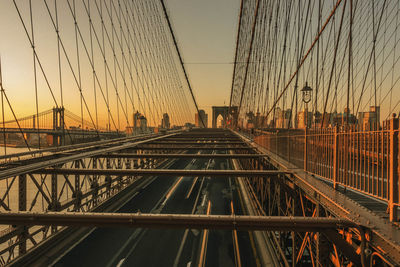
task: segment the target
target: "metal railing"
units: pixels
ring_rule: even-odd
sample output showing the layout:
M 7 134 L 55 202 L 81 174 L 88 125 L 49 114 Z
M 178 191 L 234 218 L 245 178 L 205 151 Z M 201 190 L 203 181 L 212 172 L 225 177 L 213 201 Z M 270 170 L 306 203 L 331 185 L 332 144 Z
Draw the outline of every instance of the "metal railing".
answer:
M 253 130 L 251 138 L 259 145 L 289 162 L 298 168 L 302 168 L 309 173 L 331 181 L 335 190 L 339 184 L 384 201 L 388 204 L 390 220 L 397 221 L 397 208 L 400 202 L 399 193 L 399 120 L 395 117 L 385 123 L 383 129 L 372 131 L 359 131 L 354 128 L 346 129 L 331 128 L 317 129 L 277 129 Z
M 143 143 L 154 141 L 171 135 L 153 134 L 113 140 L 101 141 L 87 145 L 81 144 L 81 149 L 77 146 L 68 146 L 54 149 L 42 150 L 55 157 L 45 156 L 41 159 L 39 155 L 34 161 L 28 159 L 21 164 L 16 160 L 1 164 L 0 185 L 0 212 L 14 211 L 12 212 L 26 211 L 44 213 L 51 211 L 58 212 L 76 212 L 101 211 L 105 207 L 118 198 L 124 199 L 125 189 L 130 188 L 142 178 L 138 175 L 104 176 L 94 175 L 90 177 L 86 175 L 80 175 L 34 174 L 32 167 L 38 164 L 53 168 L 73 168 L 119 170 L 126 169 L 145 169 L 165 165 L 167 160 L 115 158 L 98 157 L 97 154 L 105 154 L 131 148 Z M 62 227 L 52 226 L 33 226 L 25 227 L 2 224 L 0 228 L 0 265 L 6 265 L 16 258 L 25 254 L 30 250 L 60 231 Z M 27 157 L 33 154 L 26 152 L 18 155 L 22 157 Z M 140 153 L 136 151 L 131 153 Z

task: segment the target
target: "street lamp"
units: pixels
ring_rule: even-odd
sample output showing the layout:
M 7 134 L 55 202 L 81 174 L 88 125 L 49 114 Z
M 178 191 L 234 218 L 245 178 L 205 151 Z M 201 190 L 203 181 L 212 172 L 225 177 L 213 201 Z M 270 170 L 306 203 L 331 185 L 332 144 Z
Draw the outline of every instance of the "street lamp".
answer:
M 312 97 L 312 88 L 309 87 L 307 83 L 307 81 L 303 89 L 301 89 L 303 102 L 306 104 L 307 104 L 311 101 Z
M 302 90 L 301 88 L 302 95 L 302 99 L 305 104 L 304 117 L 305 128 L 309 127 L 308 126 L 308 103 L 311 101 L 312 97 L 312 88 L 310 88 L 307 83 L 305 85 Z

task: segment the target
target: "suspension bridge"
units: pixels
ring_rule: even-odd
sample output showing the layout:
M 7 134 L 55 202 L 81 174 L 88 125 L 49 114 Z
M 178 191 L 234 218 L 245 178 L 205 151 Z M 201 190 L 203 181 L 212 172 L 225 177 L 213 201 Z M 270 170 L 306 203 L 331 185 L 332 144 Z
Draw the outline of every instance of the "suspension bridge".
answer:
M 3 136 L 2 145 L 5 147 L 9 146 L 25 148 L 26 147 L 34 147 L 38 148 L 45 147 L 65 145 L 92 141 L 109 138 L 115 138 L 125 136 L 125 134 L 118 131 L 109 131 L 103 128 L 97 128 L 87 120 L 83 119 L 69 111 L 62 108 L 54 108 L 33 115 L 13 120 L 5 121 L 2 128 Z
M 229 105 L 213 107 L 212 126 L 216 127 L 218 115 L 222 116 L 222 128 L 208 128 L 206 114 L 196 100 L 197 90 L 192 87 L 169 10 L 168 0 L 46 0 L 38 1 L 8 0 L 0 2 L 0 17 L 5 17 L 0 34 L 11 37 L 2 39 L 0 73 L 1 110 L 0 203 L 0 264 L 14 266 L 133 266 L 400 266 L 400 217 L 399 210 L 400 142 L 399 137 L 400 81 L 400 2 L 395 0 L 367 1 L 356 0 L 306 1 L 241 0 L 236 7 L 239 14 L 237 30 Z M 21 149 L 14 153 L 11 146 Z

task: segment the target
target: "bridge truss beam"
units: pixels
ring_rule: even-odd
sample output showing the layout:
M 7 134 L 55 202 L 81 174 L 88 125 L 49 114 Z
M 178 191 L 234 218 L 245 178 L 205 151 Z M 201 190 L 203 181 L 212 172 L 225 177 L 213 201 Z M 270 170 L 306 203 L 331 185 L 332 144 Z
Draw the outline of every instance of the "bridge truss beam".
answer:
M 192 158 L 190 159 L 197 158 L 205 158 L 209 159 L 222 158 L 226 159 L 239 158 L 254 158 L 259 159 L 268 155 L 264 154 L 160 154 L 162 153 L 157 154 L 151 153 L 153 154 L 143 154 L 121 153 L 114 153 L 112 154 L 106 154 L 97 156 L 97 157 L 102 158 L 130 158 L 134 159 L 143 158 Z
M 208 144 L 207 145 L 199 146 L 200 145 L 192 146 L 172 146 L 174 145 L 169 146 L 163 145 L 165 146 L 152 146 L 150 143 L 149 145 L 143 146 L 142 145 L 130 148 L 128 149 L 133 150 L 163 150 L 167 151 L 180 150 L 187 150 L 191 149 L 204 150 L 236 150 L 240 151 L 241 150 L 248 151 L 252 151 L 252 148 L 240 146 L 241 147 L 225 146 L 212 146 Z
M 332 188 L 325 192 L 321 192 L 325 187 L 313 177 L 303 178 L 302 170 L 283 168 L 275 162 L 275 156 L 270 153 L 257 154 L 261 149 L 243 139 L 243 144 L 252 154 L 240 154 L 242 150 L 233 145 L 225 148 L 232 153 L 228 158 L 239 162 L 242 169 L 233 171 L 190 171 L 165 169 L 172 159 L 177 158 L 176 154 L 168 154 L 163 158 L 151 151 L 159 148 L 168 151 L 165 145 L 147 144 L 158 138 L 164 140 L 181 137 L 188 138 L 188 134 L 177 134 L 173 135 L 159 136 L 133 142 L 119 142 L 110 147 L 107 145 L 81 151 L 76 155 L 63 151 L 49 161 L 45 156 L 41 162 L 40 158 L 18 174 L 9 178 L 9 185 L 5 191 L 10 191 L 17 185 L 26 185 L 26 190 L 20 190 L 20 208 L 10 207 L 6 201 L 0 202 L 1 207 L 7 211 L 13 210 L 26 211 L 39 210 L 39 217 L 46 213 L 58 215 L 67 214 L 76 214 L 71 212 L 91 212 L 107 201 L 122 194 L 132 194 L 133 185 L 147 181 L 143 177 L 162 175 L 187 176 L 236 177 L 236 184 L 244 183 L 244 190 L 249 192 L 251 203 L 255 203 L 260 220 L 271 218 L 264 216 L 296 218 L 300 217 L 315 222 L 321 217 L 350 221 L 353 226 L 327 229 L 319 233 L 314 226 L 309 229 L 292 229 L 283 222 L 282 227 L 290 228 L 275 229 L 266 233 L 279 252 L 283 262 L 294 265 L 300 263 L 315 265 L 343 264 L 351 262 L 357 266 L 378 260 L 365 251 L 371 251 L 380 257 L 396 263 L 398 255 L 396 244 L 366 221 L 366 217 L 374 222 L 374 217 L 369 218 L 362 212 L 362 218 L 358 219 L 340 203 L 347 198 L 338 195 Z M 42 241 L 50 242 L 55 233 L 60 233 L 61 228 L 57 226 L 18 226 L 0 236 L 0 241 L 7 242 L 11 245 L 0 253 L 4 256 L 14 253 L 14 248 L 20 248 L 19 252 L 11 258 L 29 253 L 31 248 Z M 207 146 L 192 148 L 179 148 L 178 151 L 185 153 L 192 149 L 202 150 L 207 149 L 218 150 L 220 146 Z M 209 138 L 209 132 L 193 135 L 192 140 L 197 140 L 198 137 Z M 35 199 L 27 199 L 26 191 L 37 191 Z M 155 147 L 147 149 L 139 149 L 140 142 L 147 145 Z M 232 133 L 226 132 L 223 136 L 232 138 Z M 7 177 L 2 169 L 3 181 Z M 392 233 L 397 234 L 397 230 L 391 228 Z M 6 200 L 8 192 L 1 198 Z M 185 158 L 193 157 L 189 153 Z M 40 204 L 45 207 L 42 211 Z
M 34 174 L 45 174 L 70 175 L 100 176 L 132 176 L 136 175 L 145 176 L 161 175 L 166 176 L 188 176 L 227 177 L 259 177 L 264 178 L 268 176 L 275 176 L 279 174 L 291 174 L 287 171 L 267 170 L 192 170 L 170 169 L 98 169 L 90 168 L 86 169 L 78 168 L 56 168 L 54 169 L 43 169 L 32 172 Z
M 260 170 L 266 169 L 285 170 L 289 169 L 293 172 L 288 175 L 278 175 L 278 179 L 267 176 L 265 180 L 251 177 L 244 179 L 244 188 L 248 191 L 251 198 L 256 205 L 257 212 L 261 216 L 279 216 L 332 217 L 347 218 L 368 228 L 365 234 L 368 240 L 366 250 L 365 263 L 373 266 L 384 262 L 396 265 L 400 260 L 400 231 L 396 225 L 390 224 L 388 220 L 376 215 L 338 191 L 302 170 L 294 166 L 273 153 L 268 152 L 260 146 L 242 136 L 243 140 L 261 153 L 266 152 L 269 156 L 262 160 L 258 161 L 254 159 L 238 159 L 242 168 Z M 360 254 L 365 252 L 361 247 L 362 232 L 354 231 L 341 231 L 322 236 L 317 233 L 297 233 L 277 232 L 268 235 L 280 249 L 281 256 L 290 264 L 297 264 L 301 262 L 307 262 L 313 266 L 326 266 L 331 264 L 344 265 L 350 261 L 357 266 L 362 266 Z M 339 247 L 336 242 L 341 242 Z
M 319 217 L 311 217 L 263 216 L 218 215 L 201 215 L 179 214 L 152 214 L 130 213 L 89 213 L 69 212 L 65 213 L 55 212 L 42 213 L 28 212 L 6 212 L 0 214 L 0 224 L 6 224 L 30 226 L 36 225 L 49 226 L 77 226 L 100 227 L 117 227 L 140 228 L 156 228 L 217 229 L 247 231 L 254 231 L 258 230 L 269 231 L 322 232 L 335 229 L 350 228 L 359 228 L 362 227 L 346 219 Z

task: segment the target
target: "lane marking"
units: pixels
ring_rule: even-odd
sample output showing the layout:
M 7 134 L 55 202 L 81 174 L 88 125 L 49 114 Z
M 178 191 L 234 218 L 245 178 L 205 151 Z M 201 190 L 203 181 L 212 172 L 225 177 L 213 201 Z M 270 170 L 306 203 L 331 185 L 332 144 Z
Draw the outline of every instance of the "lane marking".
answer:
M 254 232 L 248 231 L 248 233 L 250 240 L 252 251 L 254 257 L 256 261 L 256 266 L 259 267 L 261 266 L 259 255 L 258 255 L 254 239 Z M 244 206 L 244 201 L 242 196 L 242 192 L 239 190 L 236 191 L 239 198 L 240 205 L 242 209 L 243 213 L 244 213 L 245 210 Z M 235 178 L 235 183 L 237 186 L 238 181 L 237 179 L 241 179 L 237 177 L 238 178 Z M 233 165 L 235 165 L 235 160 L 232 160 Z M 231 153 L 232 155 L 232 152 Z
M 125 258 L 123 258 L 123 260 L 122 258 L 116 266 L 117 267 L 123 266 L 122 265 L 125 260 Z
M 232 232 L 233 243 L 235 256 L 235 264 L 236 266 L 241 267 L 241 261 L 239 247 L 238 241 L 237 232 L 238 231 L 234 230 Z M 233 203 L 232 199 L 230 204 L 231 210 L 231 214 L 234 215 L 235 215 Z
M 187 194 L 186 195 L 185 199 L 188 199 L 190 196 L 195 186 L 198 179 L 198 177 L 195 177 L 195 178 L 192 183 L 192 185 Z
M 176 256 L 174 262 L 173 267 L 177 267 L 179 263 L 180 259 L 189 231 L 189 229 L 186 229 Z M 199 201 L 205 179 L 205 177 L 201 177 L 201 181 L 199 189 L 192 209 L 191 214 L 194 214 Z M 209 159 L 206 166 L 206 169 L 208 169 L 210 164 L 211 160 Z M 187 266 L 191 266 L 192 261 L 187 262 Z M 198 151 L 198 154 L 200 154 L 200 151 Z M 214 153 L 215 151 L 211 152 Z M 197 176 L 196 179 L 198 178 Z
M 172 188 L 166 192 L 159 200 L 157 203 L 149 213 L 153 213 L 156 209 L 157 210 L 159 214 L 162 210 L 158 211 L 158 206 L 161 206 L 161 208 L 165 205 L 166 201 L 172 194 L 175 189 Z M 133 252 L 145 234 L 150 229 L 144 229 L 140 231 L 140 229 L 139 229 L 134 232 L 139 231 L 139 235 L 136 241 L 130 249 L 125 257 L 125 258 L 129 258 L 129 257 Z M 125 243 L 123 248 L 120 249 L 118 253 L 114 256 L 114 260 L 110 261 L 109 267 L 123 251 L 129 244 L 134 237 L 133 238 L 133 235 L 129 238 L 132 239 Z M 193 165 L 190 163 L 186 165 L 184 169 L 188 169 L 190 165 Z M 181 182 L 179 181 L 173 185 L 173 187 L 177 187 L 177 185 Z M 196 207 L 196 203 L 193 208 L 192 213 L 193 213 Z M 164 202 L 160 205 L 161 201 L 165 198 Z M 180 180 L 184 179 L 182 175 L 179 179 Z M 197 197 L 196 202 L 197 203 L 199 197 Z M 201 190 L 199 190 L 200 194 Z M 179 257 L 178 260 L 179 262 Z
M 94 228 L 91 230 L 81 238 L 66 250 L 50 264 L 49 265 L 49 266 L 53 266 L 58 262 L 66 255 L 71 251 L 79 244 L 97 229 L 98 228 Z M 139 194 L 140 186 L 139 187 L 132 197 L 129 198 L 120 205 L 120 207 L 123 207 L 137 195 Z M 145 184 L 145 188 L 146 187 L 152 183 L 157 177 L 151 177 L 147 180 L 145 180 L 139 183 L 141 184 Z M 171 164 L 167 164 L 167 166 L 173 165 Z
M 206 254 L 207 250 L 208 234 L 208 229 L 204 229 L 206 230 L 203 230 L 203 236 L 201 248 L 201 251 L 199 261 L 198 267 L 203 267 L 205 264 Z M 205 214 L 209 215 L 211 211 L 211 202 L 210 199 L 208 202 L 207 213 Z
M 141 240 L 144 235 L 148 230 L 149 229 L 143 229 L 139 228 L 134 231 L 134 232 L 127 240 L 124 244 L 118 251 L 107 265 L 109 267 L 113 266 L 113 264 L 117 259 L 133 240 L 137 237 L 136 241 L 128 252 L 127 257 L 126 255 L 125 259 L 128 258 L 133 251 Z M 150 210 L 150 213 L 154 213 L 155 209 L 156 211 L 161 202 L 166 196 L 169 191 L 166 191 L 162 196 L 157 202 L 154 207 Z M 157 178 L 155 176 L 154 180 Z
M 178 180 L 168 192 L 166 196 L 165 195 L 165 199 L 161 205 L 162 207 L 165 206 L 165 205 L 168 200 L 172 195 L 181 182 L 183 178 L 183 176 L 181 176 Z

